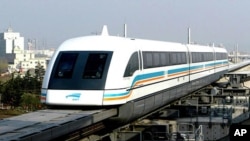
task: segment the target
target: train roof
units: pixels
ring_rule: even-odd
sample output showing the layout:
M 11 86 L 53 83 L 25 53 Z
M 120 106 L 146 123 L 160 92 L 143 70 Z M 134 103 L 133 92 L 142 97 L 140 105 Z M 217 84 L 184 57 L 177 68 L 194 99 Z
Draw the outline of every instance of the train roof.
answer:
M 116 36 L 109 36 L 107 31 L 105 34 L 99 35 L 88 36 L 80 37 L 69 39 L 62 43 L 60 47 L 57 49 L 60 51 L 101 51 L 99 50 L 106 51 L 133 51 L 137 50 L 148 51 L 165 51 L 163 50 L 172 51 L 187 51 L 187 46 L 190 48 L 190 51 L 199 51 L 210 52 L 214 49 L 219 52 L 226 52 L 226 49 L 224 48 L 215 47 L 199 45 L 187 44 L 186 46 L 185 44 L 170 42 L 163 41 L 149 40 L 144 39 L 128 38 Z
M 74 38 L 67 40 L 61 44 L 61 45 L 58 49 L 61 51 L 71 51 L 79 50 L 77 51 L 88 50 L 92 50 L 90 51 L 99 50 L 110 50 L 114 51 L 119 50 L 126 50 L 124 51 L 133 50 L 152 50 L 152 49 L 156 51 L 159 50 L 159 51 L 167 49 L 170 50 L 182 50 L 187 47 L 180 43 L 165 42 L 163 41 L 158 41 L 142 39 L 126 38 L 122 37 L 110 36 L 94 35 L 96 36 L 87 36 Z

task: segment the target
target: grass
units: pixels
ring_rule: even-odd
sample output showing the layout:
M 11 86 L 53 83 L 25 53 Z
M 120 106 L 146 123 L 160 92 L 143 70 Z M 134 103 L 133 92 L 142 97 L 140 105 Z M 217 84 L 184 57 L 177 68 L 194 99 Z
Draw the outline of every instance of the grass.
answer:
M 13 109 L 9 109 L 7 110 L 0 110 L 0 119 L 5 118 L 11 117 L 14 116 L 20 115 L 25 113 L 25 111 L 17 110 L 15 109 L 11 110 Z

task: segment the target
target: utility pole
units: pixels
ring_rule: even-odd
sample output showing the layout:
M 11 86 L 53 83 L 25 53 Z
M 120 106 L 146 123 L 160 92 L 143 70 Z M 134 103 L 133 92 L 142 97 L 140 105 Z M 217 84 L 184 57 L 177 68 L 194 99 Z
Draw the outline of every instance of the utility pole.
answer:
M 191 30 L 189 26 L 188 29 L 188 44 L 191 44 Z

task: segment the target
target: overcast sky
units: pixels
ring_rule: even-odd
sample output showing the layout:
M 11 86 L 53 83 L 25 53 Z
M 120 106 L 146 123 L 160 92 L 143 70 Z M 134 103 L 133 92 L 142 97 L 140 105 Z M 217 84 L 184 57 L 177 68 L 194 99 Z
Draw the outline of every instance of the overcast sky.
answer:
M 240 50 L 250 52 L 250 0 L 161 0 L 0 0 L 0 32 L 4 32 L 10 25 L 15 32 L 20 32 L 27 42 L 28 39 L 36 39 L 40 47 L 44 46 L 48 48 L 52 47 L 56 48 L 66 39 L 79 36 L 84 36 L 101 32 L 103 24 L 108 25 L 110 35 L 123 35 L 123 23 L 127 24 L 129 37 L 186 43 L 187 41 L 187 28 L 191 27 L 191 41 L 203 44 L 213 43 L 218 44 L 223 44 L 230 52 L 238 44 Z

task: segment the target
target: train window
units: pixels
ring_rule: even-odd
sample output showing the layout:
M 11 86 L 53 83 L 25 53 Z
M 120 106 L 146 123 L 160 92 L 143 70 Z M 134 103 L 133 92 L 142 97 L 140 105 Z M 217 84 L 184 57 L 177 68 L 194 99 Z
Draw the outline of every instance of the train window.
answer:
M 169 57 L 168 53 L 160 53 L 161 66 L 165 66 L 169 65 Z
M 215 58 L 216 56 L 216 60 L 220 60 L 219 55 L 219 53 L 214 54 L 216 55 Z
M 216 60 L 222 60 L 227 59 L 227 54 L 225 53 L 218 53 L 217 51 L 216 56 Z
M 195 52 L 193 52 L 191 53 L 192 59 L 192 63 L 195 63 L 196 61 Z
M 176 53 L 171 53 L 170 56 L 171 60 L 170 58 L 171 62 L 171 65 L 177 65 L 178 64 L 177 55 Z
M 153 54 L 153 66 L 156 67 L 160 67 L 160 54 L 161 53 L 155 52 Z
M 72 75 L 74 68 L 75 63 L 78 56 L 78 53 L 62 53 L 60 57 L 58 65 L 56 71 L 55 78 L 71 78 L 72 76 Z
M 221 54 L 220 53 L 216 53 L 216 60 L 221 60 Z
M 187 57 L 185 52 L 143 52 L 144 69 L 148 68 L 168 66 L 171 65 L 186 64 L 187 62 Z
M 198 62 L 198 56 L 196 52 L 192 52 L 192 62 L 194 63 Z
M 81 78 L 88 79 L 101 79 L 102 77 L 103 72 L 107 57 L 107 53 L 90 53 L 88 56 L 86 65 L 83 73 L 83 77 Z
M 198 59 L 199 57 L 199 62 L 203 62 L 204 61 L 204 57 L 202 52 L 201 54 L 199 51 L 198 56 L 199 56 Z
M 207 53 L 207 61 L 212 61 L 213 59 L 213 53 Z
M 198 52 L 192 52 L 192 62 L 195 63 L 202 62 L 203 58 L 202 53 Z
M 187 63 L 186 53 L 182 52 L 172 52 L 171 55 L 171 64 L 174 65 L 183 64 Z
M 147 52 L 143 54 L 144 64 L 144 68 L 152 68 L 153 66 L 153 57 L 152 52 Z
M 203 53 L 203 61 L 208 61 L 208 53 Z
M 182 57 L 181 61 L 182 59 L 182 64 L 186 64 L 187 62 L 187 58 L 186 53 L 181 53 L 181 59 Z
M 199 62 L 212 61 L 213 59 L 213 53 L 211 52 L 192 52 L 192 62 L 195 63 Z
M 132 54 L 126 67 L 126 69 L 124 73 L 124 77 L 132 76 L 135 71 L 139 69 L 139 64 L 138 53 L 136 52 Z
M 183 63 L 182 58 L 182 54 L 178 52 L 177 54 L 176 52 L 177 60 L 177 64 L 182 64 Z

